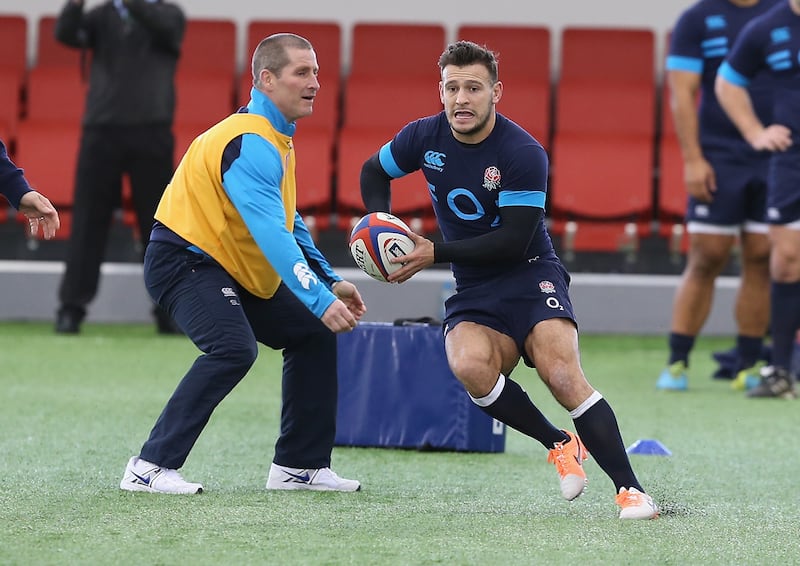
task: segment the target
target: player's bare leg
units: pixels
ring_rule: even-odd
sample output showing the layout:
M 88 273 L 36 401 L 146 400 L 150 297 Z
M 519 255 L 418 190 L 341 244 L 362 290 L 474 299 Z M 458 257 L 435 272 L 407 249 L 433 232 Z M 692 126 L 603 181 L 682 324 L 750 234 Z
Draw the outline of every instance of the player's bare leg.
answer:
M 736 239 L 733 235 L 701 233 L 691 233 L 687 263 L 674 296 L 671 326 L 669 338 L 670 353 L 666 368 L 661 372 L 657 384 L 658 389 L 673 390 L 685 390 L 688 386 L 688 377 L 689 357 L 697 336 L 708 318 L 714 299 L 715 281 L 727 264 Z
M 457 378 L 461 380 L 474 403 L 490 416 L 535 439 L 548 449 L 548 461 L 556 465 L 562 496 L 568 500 L 573 500 L 583 493 L 586 483 L 586 476 L 581 464 L 587 455 L 582 443 L 574 434 L 558 429 L 539 411 L 519 384 L 508 377 L 520 358 L 516 344 L 510 337 L 485 326 L 470 322 L 461 322 L 447 333 L 445 345 L 449 364 Z

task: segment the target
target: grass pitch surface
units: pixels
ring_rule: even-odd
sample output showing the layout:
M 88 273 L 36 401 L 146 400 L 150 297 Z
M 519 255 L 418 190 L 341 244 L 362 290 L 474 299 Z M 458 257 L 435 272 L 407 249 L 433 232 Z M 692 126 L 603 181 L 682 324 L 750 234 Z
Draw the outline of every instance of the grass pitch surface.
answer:
M 123 492 L 117 488 L 127 459 L 138 451 L 165 402 L 197 353 L 185 337 L 157 337 L 150 326 L 85 325 L 81 336 L 56 336 L 47 324 L 1 324 L 0 333 L 0 564 L 264 564 L 313 565 L 696 564 L 800 564 L 800 492 L 796 478 L 800 464 L 797 436 L 800 404 L 781 400 L 751 400 L 709 377 L 714 368 L 709 353 L 730 347 L 731 340 L 700 339 L 691 361 L 690 392 L 660 393 L 653 386 L 666 358 L 666 337 L 582 337 L 583 364 L 589 378 L 615 408 L 626 445 L 647 437 L 661 441 L 673 456 L 631 456 L 638 478 L 664 509 L 658 521 L 619 522 L 611 483 L 591 459 L 585 464 L 590 483 L 587 492 L 573 503 L 561 499 L 553 466 L 547 464 L 544 447 L 514 431 L 508 431 L 505 454 L 425 453 L 391 449 L 335 448 L 333 468 L 343 476 L 361 479 L 364 491 L 352 494 L 264 491 L 264 485 L 278 429 L 280 354 L 264 348 L 249 375 L 217 410 L 182 471 L 189 480 L 203 482 L 207 492 L 197 496 L 168 496 Z M 567 413 L 556 405 L 532 369 L 518 369 L 513 375 L 557 426 L 571 427 Z

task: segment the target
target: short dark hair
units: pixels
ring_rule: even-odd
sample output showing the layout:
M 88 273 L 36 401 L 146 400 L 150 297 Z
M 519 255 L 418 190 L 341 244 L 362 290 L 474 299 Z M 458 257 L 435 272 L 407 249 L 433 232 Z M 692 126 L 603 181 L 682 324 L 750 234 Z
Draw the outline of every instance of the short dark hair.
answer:
M 291 48 L 313 50 L 312 44 L 306 39 L 300 36 L 290 33 L 277 33 L 264 38 L 258 45 L 254 51 L 252 58 L 252 72 L 254 84 L 257 84 L 261 70 L 266 69 L 278 76 L 289 61 L 287 49 Z
M 496 54 L 485 46 L 481 46 L 471 41 L 462 40 L 449 44 L 441 55 L 438 63 L 441 71 L 448 65 L 453 65 L 458 67 L 462 67 L 474 64 L 481 64 L 488 70 L 490 78 L 493 84 L 498 81 L 498 62 Z

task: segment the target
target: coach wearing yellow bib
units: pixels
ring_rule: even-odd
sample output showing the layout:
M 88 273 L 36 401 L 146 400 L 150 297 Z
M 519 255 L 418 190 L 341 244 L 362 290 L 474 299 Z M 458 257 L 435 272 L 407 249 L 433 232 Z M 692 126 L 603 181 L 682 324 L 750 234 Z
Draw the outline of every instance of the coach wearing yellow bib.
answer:
M 295 159 L 292 141 L 296 120 L 310 114 L 319 88 L 316 54 L 308 40 L 292 34 L 276 34 L 263 40 L 253 54 L 254 86 L 249 104 L 197 137 L 187 150 L 161 200 L 145 256 L 145 283 L 152 298 L 165 309 L 203 354 L 199 356 L 179 384 L 137 456 L 130 458 L 120 485 L 123 490 L 185 494 L 202 492 L 202 484 L 185 481 L 179 471 L 215 408 L 246 374 L 257 357 L 257 342 L 283 351 L 281 430 L 266 485 L 267 489 L 299 489 L 333 491 L 357 491 L 361 483 L 340 477 L 330 469 L 337 410 L 336 333 L 352 330 L 366 309 L 357 287 L 337 276 L 316 246 L 296 209 Z

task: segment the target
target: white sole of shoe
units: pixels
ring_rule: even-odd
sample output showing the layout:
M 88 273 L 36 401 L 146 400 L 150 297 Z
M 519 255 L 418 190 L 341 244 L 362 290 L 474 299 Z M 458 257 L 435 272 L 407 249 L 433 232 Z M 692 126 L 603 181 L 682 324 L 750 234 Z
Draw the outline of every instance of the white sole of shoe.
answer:
M 309 491 L 328 491 L 349 492 L 360 491 L 361 487 L 360 485 L 355 489 L 339 489 L 324 485 L 316 484 L 292 483 L 277 482 L 272 484 L 267 483 L 266 488 L 268 490 L 300 491 L 304 490 Z

